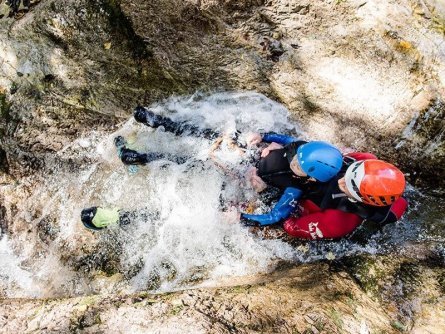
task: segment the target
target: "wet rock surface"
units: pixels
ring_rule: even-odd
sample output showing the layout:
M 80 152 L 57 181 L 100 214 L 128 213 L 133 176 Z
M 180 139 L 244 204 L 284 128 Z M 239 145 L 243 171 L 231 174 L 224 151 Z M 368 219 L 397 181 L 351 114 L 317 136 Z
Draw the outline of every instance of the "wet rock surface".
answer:
M 40 168 L 44 162 L 44 152 L 57 152 L 80 133 L 94 129 L 110 129 L 137 104 L 148 104 L 173 94 L 191 93 L 198 89 L 247 89 L 262 92 L 281 101 L 292 111 L 309 138 L 326 140 L 364 150 L 370 150 L 382 157 L 394 160 L 412 176 L 412 181 L 418 184 L 427 184 L 433 180 L 442 185 L 444 171 L 436 166 L 444 166 L 442 109 L 445 77 L 443 35 L 443 8 L 438 1 L 356 1 L 296 2 L 279 0 L 269 1 L 153 1 L 102 1 L 97 2 L 81 1 L 77 2 L 49 1 L 32 2 L 30 9 L 21 18 L 3 18 L 1 24 L 2 67 L 0 87 L 9 106 L 7 118 L 2 110 L 3 148 L 11 158 L 12 171 Z
M 440 291 L 440 278 L 444 273 L 442 268 L 419 262 L 415 263 L 406 259 L 398 259 L 396 266 L 390 258 L 380 257 L 370 262 L 362 259 L 362 267 L 353 266 L 340 269 L 338 263 L 306 265 L 293 269 L 276 272 L 266 277 L 244 278 L 238 282 L 243 285 L 224 288 L 190 290 L 164 295 L 153 295 L 142 293 L 133 295 L 93 296 L 60 300 L 9 301 L 1 304 L 0 324 L 5 332 L 58 332 L 95 333 L 107 332 L 126 333 L 158 332 L 163 333 L 248 333 L 257 332 L 280 333 L 395 333 L 403 332 L 424 333 L 442 333 L 444 329 L 442 323 L 445 301 Z M 379 275 L 383 275 L 399 284 L 370 285 L 369 281 Z M 404 298 L 404 304 L 397 303 L 401 294 L 410 295 L 409 299 Z M 365 290 L 358 287 L 358 281 Z

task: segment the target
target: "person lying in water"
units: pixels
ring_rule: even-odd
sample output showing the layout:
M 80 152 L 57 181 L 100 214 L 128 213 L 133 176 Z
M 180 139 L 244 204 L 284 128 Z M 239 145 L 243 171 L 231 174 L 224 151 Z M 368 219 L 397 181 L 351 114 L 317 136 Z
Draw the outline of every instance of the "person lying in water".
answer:
M 405 188 L 405 176 L 398 168 L 391 164 L 377 159 L 369 159 L 369 154 L 355 154 L 356 161 L 345 165 L 341 172 L 329 182 L 320 186 L 311 193 L 307 193 L 305 197 L 299 204 L 299 215 L 287 219 L 283 225 L 284 230 L 290 235 L 294 237 L 309 239 L 339 238 L 349 235 L 366 221 L 374 223 L 376 228 L 380 228 L 389 223 L 394 223 L 400 219 L 408 207 L 408 201 L 402 196 Z
M 248 225 L 266 226 L 285 221 L 283 227 L 289 235 L 302 238 L 338 238 L 348 235 L 365 220 L 375 221 L 381 226 L 387 223 L 398 221 L 408 206 L 406 200 L 401 196 L 404 190 L 405 182 L 403 173 L 392 165 L 379 160 L 371 153 L 351 153 L 342 157 L 340 153 L 328 148 L 325 143 L 319 142 L 306 143 L 288 136 L 273 134 L 252 134 L 249 144 L 256 144 L 261 141 L 272 142 L 263 152 L 257 169 L 253 169 L 249 176 L 254 187 L 261 192 L 268 184 L 283 189 L 285 193 L 269 213 L 260 215 L 241 214 L 241 223 Z M 351 178 L 356 163 L 364 163 L 367 173 L 371 170 L 376 174 L 362 174 L 360 181 Z M 351 192 L 353 185 L 362 184 L 363 181 L 363 193 Z M 301 218 L 287 218 L 298 210 Z M 329 174 L 334 168 L 325 169 L 330 165 L 336 167 L 336 174 Z M 344 186 L 346 180 L 351 180 L 348 187 Z
M 263 150 L 256 168 L 251 168 L 247 177 L 254 189 L 261 192 L 269 186 L 279 188 L 283 194 L 274 207 L 269 213 L 261 215 L 241 214 L 242 222 L 249 224 L 249 220 L 263 226 L 275 224 L 287 218 L 295 211 L 298 200 L 320 184 L 328 182 L 338 174 L 343 164 L 343 156 L 337 148 L 328 143 L 320 141 L 309 142 L 296 139 L 290 136 L 273 133 L 253 134 L 248 141 L 250 145 L 259 143 L 260 141 L 270 143 L 268 147 Z
M 252 169 L 249 176 L 252 184 L 258 191 L 264 190 L 266 183 L 281 189 L 285 192 L 270 213 L 263 215 L 241 214 L 242 222 L 246 225 L 255 224 L 261 226 L 271 225 L 283 221 L 296 211 L 298 202 L 301 198 L 300 209 L 307 199 L 313 203 L 323 197 L 324 192 L 329 193 L 327 186 L 337 179 L 354 160 L 375 159 L 374 155 L 367 153 L 353 153 L 343 157 L 338 149 L 325 142 L 305 142 L 289 136 L 272 133 L 267 133 L 263 135 L 255 134 L 249 139 L 249 144 L 255 144 L 261 141 L 272 143 L 262 152 L 262 158 L 259 162 L 258 169 Z M 378 215 L 384 215 L 386 219 L 380 220 L 381 224 L 400 217 L 406 209 L 406 200 L 402 198 L 398 202 L 396 196 L 389 196 L 395 201 L 389 202 L 380 209 L 365 207 L 361 209 L 348 207 L 348 211 L 354 211 L 354 217 L 348 215 L 353 222 L 341 227 L 337 221 L 334 225 L 334 231 L 327 233 L 319 232 L 315 234 L 328 238 L 343 237 L 351 232 L 349 226 L 358 226 L 364 219 L 371 219 L 378 220 Z M 208 129 L 203 130 L 195 126 L 185 123 L 177 123 L 168 118 L 157 115 L 145 108 L 139 106 L 135 111 L 135 119 L 139 122 L 154 127 L 164 126 L 165 129 L 178 135 L 189 134 L 209 138 L 216 138 L 219 134 Z M 161 153 L 144 155 L 141 159 L 144 163 L 161 158 L 165 158 Z M 322 222 L 313 222 L 306 230 L 319 225 L 330 225 L 323 222 L 332 218 L 331 216 L 339 213 L 329 211 Z M 304 222 L 293 220 L 294 224 L 286 223 L 285 230 L 291 235 L 297 236 L 295 232 L 291 232 L 291 226 L 297 226 Z M 311 212 L 306 207 L 300 213 Z M 345 197 L 345 195 L 337 194 L 335 198 Z M 362 218 L 357 225 L 356 221 L 357 216 Z M 320 211 L 324 208 L 320 203 Z

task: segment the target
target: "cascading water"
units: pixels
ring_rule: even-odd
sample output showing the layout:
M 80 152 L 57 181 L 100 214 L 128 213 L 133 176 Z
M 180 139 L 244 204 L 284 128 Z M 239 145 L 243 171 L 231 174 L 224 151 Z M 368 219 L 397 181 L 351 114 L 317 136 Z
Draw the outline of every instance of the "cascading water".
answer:
M 268 272 L 280 261 L 303 262 L 319 260 L 330 254 L 337 257 L 364 252 L 375 253 L 411 240 L 418 240 L 424 225 L 416 224 L 420 219 L 414 216 L 386 228 L 366 242 L 356 243 L 347 239 L 337 242 L 302 242 L 297 245 L 275 238 L 263 238 L 261 232 L 254 233 L 234 222 L 232 211 L 222 212 L 222 208 L 257 201 L 255 193 L 244 184 L 241 177 L 248 166 L 248 159 L 255 153 L 248 151 L 243 155 L 224 143 L 214 152 L 218 163 L 210 158 L 213 141 L 189 136 L 177 136 L 162 130 L 147 127 L 129 119 L 113 135 L 92 132 L 59 151 L 56 158 L 48 156 L 44 175 L 30 177 L 17 183 L 0 185 L 7 218 L 11 223 L 4 231 L 0 246 L 2 261 L 0 268 L 0 291 L 6 297 L 35 297 L 64 296 L 115 291 L 131 292 L 137 290 L 168 291 L 201 285 L 217 285 L 221 278 L 240 276 Z M 258 93 L 218 93 L 209 96 L 198 94 L 185 98 L 173 98 L 151 107 L 155 113 L 224 133 L 233 134 L 236 130 L 244 134 L 250 131 L 273 131 L 302 135 L 289 119 L 288 111 L 281 105 Z M 115 207 L 133 213 L 132 223 L 123 227 L 116 226 L 97 232 L 85 229 L 80 221 L 81 209 L 92 206 Z M 132 149 L 145 152 L 161 152 L 184 158 L 185 162 L 180 164 L 167 160 L 158 160 L 134 170 L 123 165 L 117 156 L 113 140 L 118 135 L 124 136 Z

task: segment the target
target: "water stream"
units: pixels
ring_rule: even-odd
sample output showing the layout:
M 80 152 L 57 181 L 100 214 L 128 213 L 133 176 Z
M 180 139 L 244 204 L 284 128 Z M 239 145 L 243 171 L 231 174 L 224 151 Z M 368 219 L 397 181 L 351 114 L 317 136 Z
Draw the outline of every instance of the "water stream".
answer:
M 299 263 L 363 253 L 395 252 L 407 243 L 418 242 L 444 242 L 445 224 L 443 216 L 443 205 L 413 188 L 408 188 L 408 198 L 412 199 L 410 212 L 399 223 L 388 226 L 367 240 L 354 241 L 348 240 L 324 242 L 289 242 L 284 238 L 267 237 L 260 231 L 254 232 L 233 222 L 233 212 L 222 212 L 222 206 L 237 206 L 241 203 L 258 203 L 256 194 L 242 182 L 241 176 L 249 166 L 248 158 L 256 155 L 254 149 L 241 155 L 224 142 L 216 152 L 217 165 L 209 156 L 213 141 L 189 136 L 176 136 L 160 129 L 153 129 L 137 123 L 132 118 L 119 126 L 119 131 L 112 133 L 89 132 L 58 152 L 56 156 L 48 156 L 44 173 L 0 186 L 0 193 L 9 226 L 2 226 L 0 280 L 0 294 L 9 297 L 47 297 L 148 290 L 162 292 L 204 285 L 215 285 L 224 278 L 271 272 L 281 261 Z M 267 131 L 286 132 L 305 138 L 284 107 L 260 94 L 249 93 L 221 93 L 210 95 L 196 94 L 190 97 L 172 98 L 151 107 L 159 114 L 231 135 L 236 130 L 241 131 L 241 140 L 247 131 Z M 96 233 L 85 229 L 80 221 L 80 210 L 91 206 L 117 207 L 137 214 L 131 224 L 123 227 L 115 226 Z M 134 171 L 123 165 L 117 156 L 113 141 L 116 135 L 124 135 L 131 148 L 146 152 L 162 152 L 187 158 L 182 165 L 166 160 L 155 161 Z

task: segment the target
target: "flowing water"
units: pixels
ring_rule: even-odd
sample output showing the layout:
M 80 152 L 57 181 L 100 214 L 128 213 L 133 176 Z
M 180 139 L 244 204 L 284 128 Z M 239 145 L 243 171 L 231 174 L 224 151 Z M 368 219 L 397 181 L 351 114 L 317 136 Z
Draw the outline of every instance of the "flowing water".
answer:
M 224 141 L 211 158 L 212 141 L 190 136 L 176 136 L 160 128 L 155 129 L 136 123 L 132 118 L 122 124 L 114 134 L 90 132 L 46 160 L 45 173 L 0 185 L 4 215 L 9 224 L 3 224 L 0 245 L 0 294 L 9 297 L 38 297 L 65 296 L 122 291 L 148 290 L 162 292 L 203 285 L 217 285 L 221 279 L 270 272 L 281 262 L 301 263 L 364 253 L 396 252 L 407 243 L 443 242 L 445 233 L 442 204 L 409 187 L 407 194 L 412 200 L 410 212 L 399 223 L 388 226 L 371 237 L 357 241 L 345 240 L 334 242 L 289 242 L 284 238 L 265 237 L 262 231 L 254 232 L 237 224 L 234 209 L 241 203 L 259 203 L 257 196 L 243 181 L 242 177 L 249 165 L 249 160 L 258 155 L 254 150 L 238 151 Z M 248 131 L 267 131 L 284 132 L 305 138 L 283 106 L 258 93 L 219 93 L 211 95 L 196 94 L 190 97 L 173 98 L 150 107 L 158 114 L 228 134 L 241 131 L 240 142 Z M 114 226 L 98 232 L 85 229 L 80 220 L 81 209 L 92 206 L 117 207 L 135 215 L 130 225 Z M 117 156 L 113 140 L 118 135 L 123 135 L 132 149 L 145 152 L 161 152 L 185 158 L 185 162 L 181 164 L 162 159 L 134 169 L 123 165 Z

